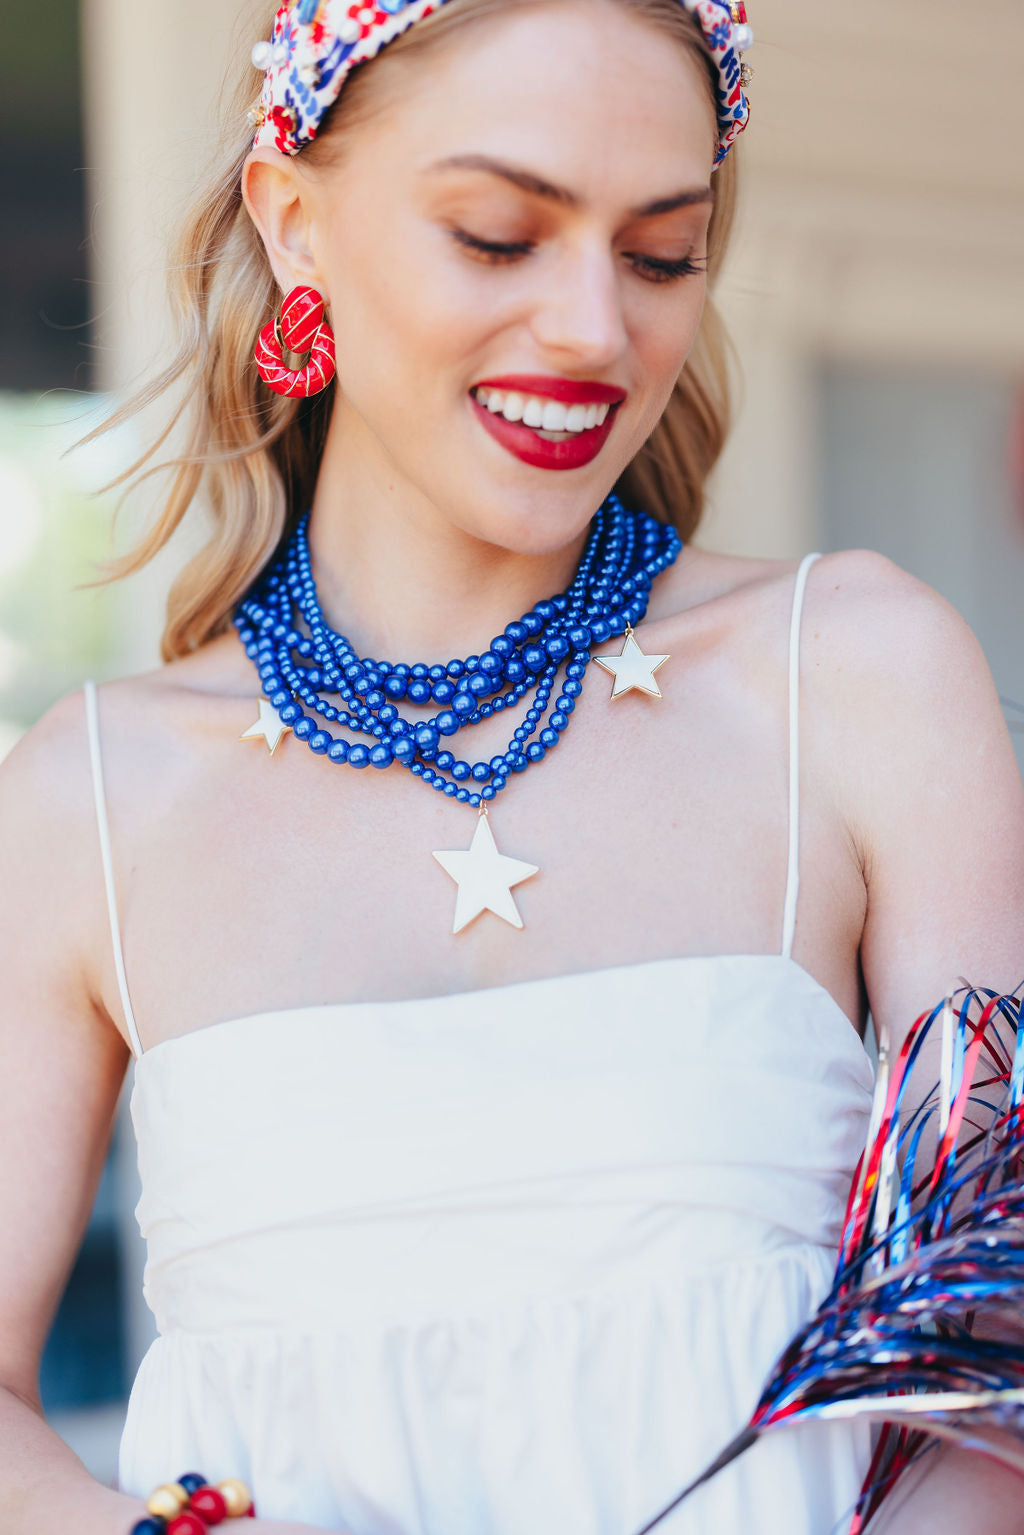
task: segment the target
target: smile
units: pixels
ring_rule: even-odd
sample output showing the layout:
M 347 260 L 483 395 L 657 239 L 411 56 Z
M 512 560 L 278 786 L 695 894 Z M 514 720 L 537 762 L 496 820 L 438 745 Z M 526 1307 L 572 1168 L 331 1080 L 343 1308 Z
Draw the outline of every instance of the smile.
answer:
M 573 404 L 567 405 L 559 401 L 518 392 L 479 387 L 473 393 L 478 403 L 493 414 L 500 415 L 508 422 L 520 423 L 532 429 L 547 440 L 565 440 L 604 424 L 611 407 L 608 403 Z
M 562 471 L 583 467 L 593 461 L 606 443 L 627 391 L 611 385 L 527 375 L 508 376 L 473 386 L 468 393 L 473 413 L 489 435 L 514 457 L 534 467 Z

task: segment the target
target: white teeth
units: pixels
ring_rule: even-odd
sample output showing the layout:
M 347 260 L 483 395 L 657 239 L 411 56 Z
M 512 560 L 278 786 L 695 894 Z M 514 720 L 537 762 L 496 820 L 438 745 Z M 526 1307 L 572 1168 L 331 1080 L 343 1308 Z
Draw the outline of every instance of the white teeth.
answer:
M 518 392 L 479 387 L 474 392 L 478 403 L 494 414 L 501 414 L 510 422 L 520 422 L 529 427 L 547 432 L 577 434 L 603 424 L 611 407 L 607 404 L 587 404 L 577 403 L 570 406 L 544 397 L 528 396 Z

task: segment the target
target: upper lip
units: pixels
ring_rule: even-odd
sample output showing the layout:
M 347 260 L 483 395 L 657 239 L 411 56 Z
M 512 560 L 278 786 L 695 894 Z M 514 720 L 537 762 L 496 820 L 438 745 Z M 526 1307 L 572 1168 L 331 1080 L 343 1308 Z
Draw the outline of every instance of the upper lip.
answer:
M 620 404 L 626 397 L 627 392 L 619 387 L 595 381 L 583 381 L 539 375 L 504 375 L 478 381 L 473 387 L 498 389 L 547 398 L 567 404 Z

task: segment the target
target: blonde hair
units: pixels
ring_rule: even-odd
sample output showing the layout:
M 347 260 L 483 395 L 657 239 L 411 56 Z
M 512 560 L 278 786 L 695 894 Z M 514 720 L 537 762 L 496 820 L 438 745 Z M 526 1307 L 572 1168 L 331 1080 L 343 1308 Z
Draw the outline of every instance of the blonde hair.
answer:
M 157 440 L 103 491 L 131 481 L 119 503 L 150 475 L 174 470 L 159 516 L 132 550 L 108 562 L 92 587 L 121 579 L 145 566 L 169 542 L 203 484 L 213 523 L 212 536 L 175 577 L 169 592 L 161 649 L 164 662 L 182 657 L 229 628 L 234 607 L 287 537 L 312 497 L 333 406 L 334 390 L 298 401 L 273 394 L 258 377 L 253 360 L 254 338 L 275 313 L 281 297 L 261 238 L 242 201 L 241 179 L 253 132 L 245 114 L 258 93 L 259 77 L 248 64 L 234 103 L 235 136 L 222 167 L 191 205 L 176 240 L 170 263 L 169 292 L 180 336 L 180 348 L 170 365 L 83 439 L 84 444 L 134 415 L 181 381 L 182 400 Z M 645 445 L 626 468 L 615 487 L 627 504 L 639 505 L 691 537 L 703 513 L 706 481 L 724 446 L 730 424 L 730 345 L 709 290 L 696 340 L 662 417 Z M 502 9 L 508 0 L 452 0 L 388 45 L 376 62 L 356 68 L 322 122 L 317 138 L 300 152 L 309 165 L 319 165 L 344 151 L 346 132 L 376 109 L 390 59 L 412 61 L 464 25 Z M 698 23 L 678 0 L 615 0 L 667 34 L 703 62 L 713 105 L 717 76 Z M 711 288 L 723 262 L 737 199 L 735 146 L 714 174 L 716 197 L 710 226 L 707 269 Z M 187 412 L 192 412 L 182 456 L 144 468 Z

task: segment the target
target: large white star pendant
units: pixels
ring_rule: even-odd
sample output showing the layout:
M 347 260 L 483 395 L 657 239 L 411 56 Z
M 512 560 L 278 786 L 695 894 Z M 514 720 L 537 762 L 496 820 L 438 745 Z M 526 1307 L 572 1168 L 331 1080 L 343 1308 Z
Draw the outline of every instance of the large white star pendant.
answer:
M 469 850 L 434 851 L 433 856 L 457 883 L 458 889 L 452 933 L 458 933 L 487 909 L 518 929 L 524 925 L 511 892 L 512 887 L 539 872 L 538 867 L 498 852 L 486 814 L 480 814 Z
M 611 695 L 614 699 L 635 688 L 658 698 L 663 696 L 653 674 L 671 657 L 667 654 L 645 654 L 636 641 L 631 627 L 626 627 L 624 647 L 618 656 L 592 657 L 601 666 L 613 674 L 615 679 Z
M 272 756 L 284 733 L 289 733 L 291 727 L 283 723 L 274 707 L 264 697 L 259 700 L 259 719 L 240 736 L 239 740 L 254 739 L 264 739 Z

